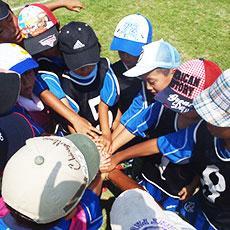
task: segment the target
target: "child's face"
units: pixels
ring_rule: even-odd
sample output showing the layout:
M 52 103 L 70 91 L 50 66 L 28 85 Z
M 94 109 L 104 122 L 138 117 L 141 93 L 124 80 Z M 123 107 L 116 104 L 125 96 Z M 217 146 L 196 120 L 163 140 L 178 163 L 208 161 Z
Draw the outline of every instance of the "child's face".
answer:
M 146 82 L 147 89 L 153 94 L 155 94 L 161 91 L 167 87 L 170 83 L 173 75 L 172 75 L 170 71 L 168 75 L 166 75 L 161 71 L 157 69 L 154 70 L 144 75 L 144 79 Z
M 139 56 L 138 57 L 134 56 L 131 55 L 125 52 L 119 51 L 118 52 L 119 56 L 121 60 L 128 68 L 129 69 L 130 69 L 135 66 L 138 60 Z
M 207 127 L 209 131 L 213 136 L 223 139 L 230 139 L 230 127 L 219 127 L 212 125 L 209 123 L 207 123 Z
M 0 21 L 0 43 L 9 42 L 19 44 L 22 42 L 23 38 L 21 34 L 21 32 L 18 26 L 18 24 L 17 17 L 11 12 L 10 12 L 8 17 Z
M 86 77 L 87 76 L 92 72 L 96 65 L 86 65 L 88 66 L 84 66 L 73 71 L 75 72 L 75 73 L 81 76 Z
M 35 72 L 34 70 L 30 70 L 26 72 L 21 76 L 21 88 L 20 95 L 24 96 L 25 97 L 30 99 L 32 98 L 32 94 L 35 81 Z

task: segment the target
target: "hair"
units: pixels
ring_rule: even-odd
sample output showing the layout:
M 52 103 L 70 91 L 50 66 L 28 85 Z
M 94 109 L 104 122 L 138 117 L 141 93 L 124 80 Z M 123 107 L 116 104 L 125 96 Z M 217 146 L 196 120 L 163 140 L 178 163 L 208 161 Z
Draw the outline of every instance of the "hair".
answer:
M 7 204 L 6 205 L 8 209 L 9 209 L 11 214 L 14 218 L 17 224 L 20 225 L 25 225 L 30 228 L 34 230 L 47 230 L 56 225 L 59 220 L 59 219 L 55 221 L 45 224 L 39 224 L 35 222 L 35 221 L 28 217 L 22 214 L 11 207 Z

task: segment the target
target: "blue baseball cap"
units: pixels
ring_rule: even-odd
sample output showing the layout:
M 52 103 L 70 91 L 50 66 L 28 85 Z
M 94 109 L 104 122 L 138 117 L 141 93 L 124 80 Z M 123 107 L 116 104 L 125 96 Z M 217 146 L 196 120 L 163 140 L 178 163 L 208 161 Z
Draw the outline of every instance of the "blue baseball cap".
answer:
M 142 46 L 152 42 L 152 26 L 149 20 L 143 16 L 139 14 L 133 14 L 125 17 L 119 22 L 115 30 L 113 39 L 110 48 L 112 50 L 116 50 L 125 52 L 133 56 L 138 56 L 141 54 L 142 50 Z
M 137 77 L 149 72 L 157 68 L 163 68 L 170 69 L 177 68 L 180 64 L 180 55 L 176 48 L 171 45 L 170 43 L 166 42 L 162 39 L 160 40 L 159 40 L 143 46 L 143 51 L 137 62 L 136 66 L 135 66 L 123 74 L 128 77 Z

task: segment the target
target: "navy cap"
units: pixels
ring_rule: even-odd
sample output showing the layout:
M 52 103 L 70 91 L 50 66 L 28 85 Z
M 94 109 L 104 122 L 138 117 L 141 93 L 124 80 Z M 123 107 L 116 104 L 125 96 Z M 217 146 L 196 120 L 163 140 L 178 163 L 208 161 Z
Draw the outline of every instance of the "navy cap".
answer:
M 3 70 L 0 70 L 0 116 L 4 115 L 10 112 L 15 104 L 16 104 L 19 94 L 20 90 L 20 75 L 14 72 L 7 71 L 3 72 Z
M 8 4 L 3 1 L 0 0 L 0 20 L 2 20 L 8 17 L 10 10 L 10 8 Z
M 34 137 L 35 135 L 32 127 L 28 120 L 22 115 L 18 113 L 14 112 L 16 113 L 12 113 L 9 115 L 0 117 L 0 166 L 0 170 L 2 170 L 5 166 L 10 157 L 23 146 L 25 145 L 25 141 L 30 138 Z
M 97 36 L 91 27 L 87 24 L 83 22 L 71 22 L 64 26 L 63 26 L 59 34 L 58 40 L 59 42 L 59 49 L 62 53 L 67 66 L 70 70 L 74 70 L 86 65 L 95 64 L 100 61 L 100 49 Z

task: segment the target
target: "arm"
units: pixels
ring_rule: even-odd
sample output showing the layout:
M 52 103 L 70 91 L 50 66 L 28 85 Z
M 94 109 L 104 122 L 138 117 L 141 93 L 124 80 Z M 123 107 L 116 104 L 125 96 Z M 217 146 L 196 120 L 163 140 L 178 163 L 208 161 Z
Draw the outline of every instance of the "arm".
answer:
M 141 186 L 135 181 L 129 177 L 119 170 L 117 169 L 112 170 L 114 171 L 109 172 L 109 174 L 107 176 L 108 179 L 117 187 L 123 191 L 130 189 L 138 188 L 143 190 L 145 189 Z
M 76 132 L 89 135 L 90 136 L 96 138 L 98 133 L 99 135 L 100 133 L 100 131 L 95 128 L 88 122 L 82 118 L 76 113 L 69 108 L 56 97 L 48 90 L 44 90 L 40 95 L 41 100 L 47 105 L 51 108 L 58 114 L 64 118 L 69 122 L 71 123 Z
M 122 114 L 119 108 L 118 109 L 117 114 L 115 119 L 114 120 L 114 121 L 112 125 L 112 130 L 114 130 L 119 126 L 120 122 L 120 121 Z
M 64 7 L 68 9 L 69 10 L 73 11 L 80 12 L 81 9 L 84 9 L 84 7 L 82 3 L 80 1 L 76 0 L 55 0 L 57 1 L 46 3 L 45 5 L 52 11 L 53 11 L 60 8 Z
M 102 141 L 104 145 L 104 151 L 106 152 L 110 152 L 111 140 L 112 142 L 111 135 L 111 131 L 109 125 L 109 119 L 108 114 L 109 110 L 109 106 L 102 101 L 100 101 L 98 109 L 99 111 L 99 116 L 100 126 L 102 133 Z
M 111 152 L 113 153 L 122 146 L 132 140 L 132 139 L 136 136 L 131 133 L 125 128 L 116 136 L 116 137 L 113 141 L 111 147 Z

